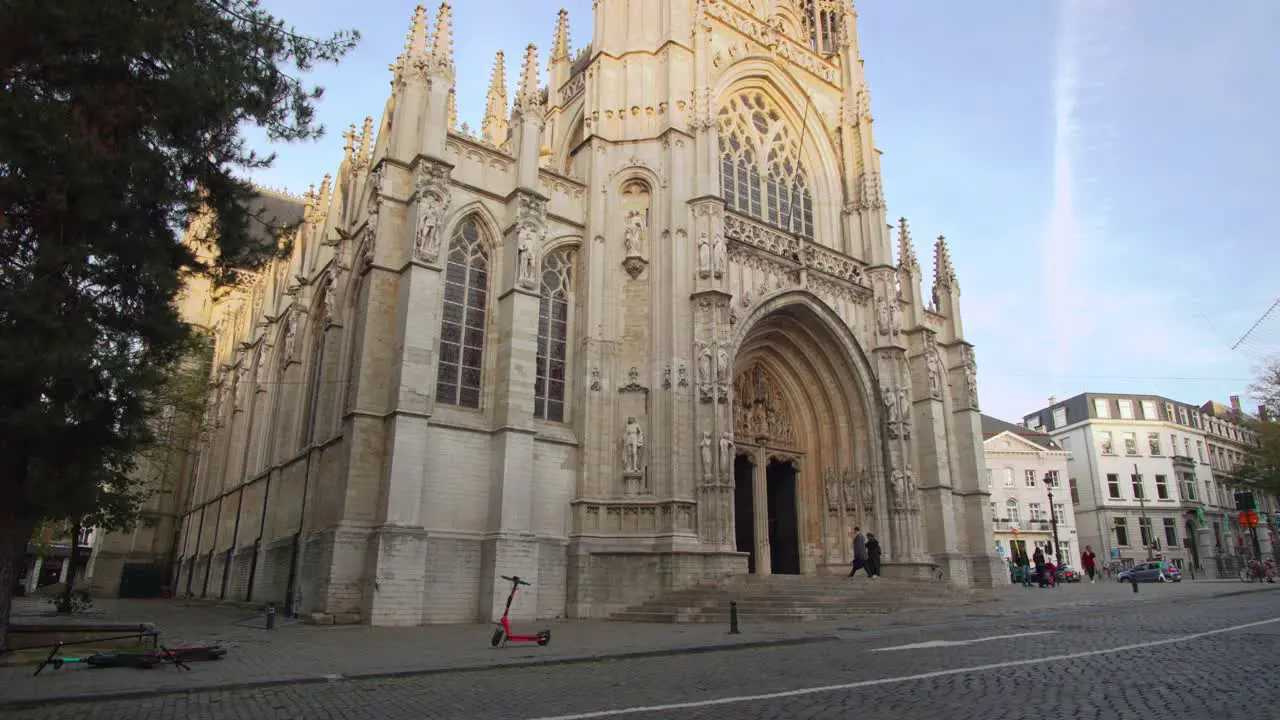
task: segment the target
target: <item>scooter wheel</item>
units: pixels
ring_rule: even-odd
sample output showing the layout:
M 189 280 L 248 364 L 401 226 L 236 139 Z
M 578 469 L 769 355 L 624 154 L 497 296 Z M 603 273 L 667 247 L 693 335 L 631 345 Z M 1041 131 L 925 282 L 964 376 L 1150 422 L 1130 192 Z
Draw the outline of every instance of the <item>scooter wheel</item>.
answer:
M 491 646 L 497 648 L 504 638 L 504 630 L 500 628 L 495 630 L 491 638 Z
M 546 646 L 549 642 L 551 638 L 551 634 L 549 630 L 545 630 L 538 634 L 537 644 L 540 646 Z

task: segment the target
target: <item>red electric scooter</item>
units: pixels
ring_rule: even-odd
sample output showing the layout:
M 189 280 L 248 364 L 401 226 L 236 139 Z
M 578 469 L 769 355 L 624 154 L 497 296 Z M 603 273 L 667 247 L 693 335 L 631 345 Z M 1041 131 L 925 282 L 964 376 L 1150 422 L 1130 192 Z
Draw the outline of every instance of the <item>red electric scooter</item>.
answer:
M 491 646 L 496 648 L 500 645 L 505 646 L 509 642 L 535 642 L 541 646 L 545 646 L 549 643 L 551 634 L 549 629 L 544 629 L 533 635 L 512 635 L 508 614 L 516 591 L 519 585 L 531 586 L 531 584 L 517 577 L 501 576 L 503 580 L 512 581 L 512 585 L 501 620 L 496 624 L 500 626 L 494 630 L 491 640 Z

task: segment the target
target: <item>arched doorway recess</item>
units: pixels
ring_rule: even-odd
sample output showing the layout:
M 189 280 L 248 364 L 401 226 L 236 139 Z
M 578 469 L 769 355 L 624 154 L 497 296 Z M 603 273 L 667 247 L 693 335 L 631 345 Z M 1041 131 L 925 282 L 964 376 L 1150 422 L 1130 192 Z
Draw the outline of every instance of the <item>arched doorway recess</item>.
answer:
M 876 478 L 881 478 L 880 442 L 868 397 L 870 369 L 847 329 L 820 301 L 803 291 L 787 293 L 762 304 L 740 325 L 734 362 L 733 423 L 735 448 L 734 477 L 734 538 L 737 551 L 749 553 L 749 571 L 760 574 L 810 574 L 847 563 L 847 546 L 855 515 L 872 519 L 871 525 L 888 526 L 873 519 L 881 516 L 884 494 Z

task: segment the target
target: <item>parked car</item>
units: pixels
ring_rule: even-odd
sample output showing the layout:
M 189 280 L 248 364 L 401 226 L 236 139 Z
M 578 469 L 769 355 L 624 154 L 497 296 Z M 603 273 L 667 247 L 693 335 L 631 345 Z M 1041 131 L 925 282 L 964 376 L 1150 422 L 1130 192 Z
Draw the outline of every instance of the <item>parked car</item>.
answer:
M 1057 582 L 1062 583 L 1082 582 L 1082 574 L 1070 566 L 1064 565 L 1058 567 L 1056 574 Z
M 1149 561 L 1136 564 L 1132 567 L 1121 572 L 1117 576 L 1118 582 L 1131 582 L 1135 580 L 1139 582 L 1180 582 L 1182 578 L 1181 571 L 1174 565 L 1166 561 Z

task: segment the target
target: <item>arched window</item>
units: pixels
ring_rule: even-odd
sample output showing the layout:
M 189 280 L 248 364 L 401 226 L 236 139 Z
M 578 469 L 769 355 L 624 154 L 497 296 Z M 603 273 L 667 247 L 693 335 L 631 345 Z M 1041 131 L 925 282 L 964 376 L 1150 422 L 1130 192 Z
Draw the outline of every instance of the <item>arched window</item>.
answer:
M 318 414 L 321 394 L 321 384 L 326 341 L 326 332 L 324 326 L 324 319 L 327 315 L 327 305 L 323 298 L 313 311 L 311 318 L 311 346 L 309 352 L 309 360 L 310 364 L 307 382 L 306 411 L 304 416 L 303 435 L 303 443 L 304 447 L 316 441 L 317 437 Z M 326 290 L 322 287 L 320 291 L 322 299 Z
M 478 409 L 481 403 L 482 372 L 486 325 L 489 261 L 480 229 L 474 217 L 468 217 L 459 224 L 451 238 L 446 270 L 437 386 L 436 390 L 437 402 L 449 405 Z
M 570 305 L 574 251 L 569 247 L 546 255 L 544 260 L 541 283 L 535 385 L 535 418 L 563 422 L 565 418 L 565 401 Z
M 813 238 L 813 203 L 805 172 L 800 163 L 798 142 L 792 135 L 780 111 L 760 91 L 745 91 L 732 96 L 719 113 L 720 147 L 722 158 L 722 192 L 729 208 L 805 238 Z

